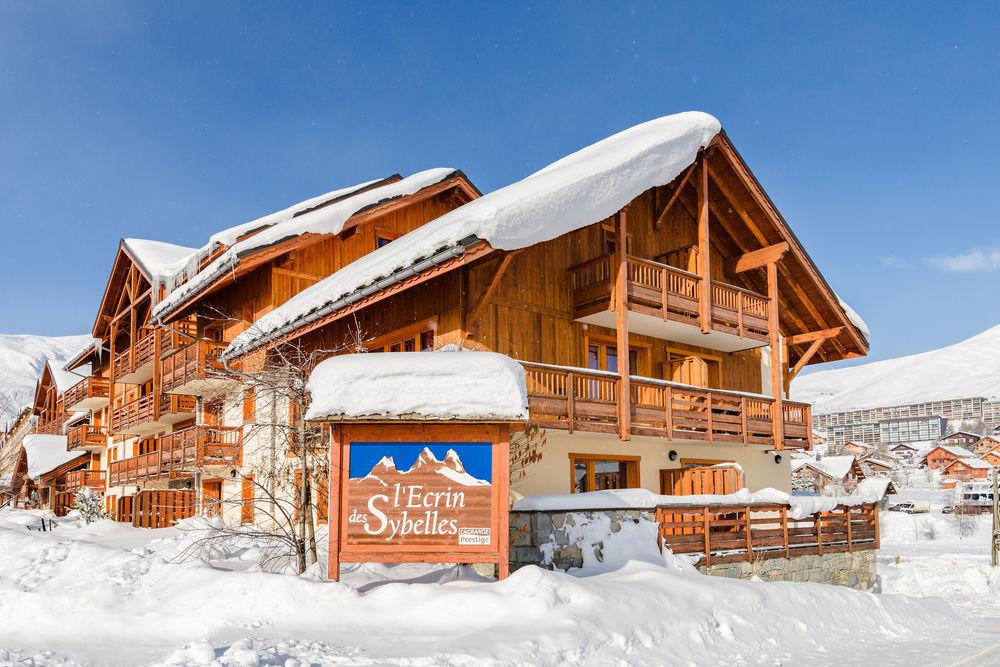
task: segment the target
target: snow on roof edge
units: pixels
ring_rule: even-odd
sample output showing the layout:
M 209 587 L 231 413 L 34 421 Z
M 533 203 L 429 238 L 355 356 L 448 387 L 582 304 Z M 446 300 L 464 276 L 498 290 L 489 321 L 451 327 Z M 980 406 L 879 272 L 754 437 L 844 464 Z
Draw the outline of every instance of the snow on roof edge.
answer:
M 721 123 L 710 114 L 691 111 L 655 119 L 627 129 L 581 149 L 524 178 L 440 216 L 382 248 L 366 255 L 308 288 L 258 320 L 231 343 L 222 356 L 228 360 L 279 337 L 275 332 L 294 329 L 317 319 L 316 313 L 328 310 L 325 306 L 385 280 L 444 250 L 455 248 L 462 239 L 475 238 L 488 242 L 494 249 L 513 250 L 534 245 L 607 218 L 650 187 L 668 184 L 695 160 L 699 151 L 721 132 Z

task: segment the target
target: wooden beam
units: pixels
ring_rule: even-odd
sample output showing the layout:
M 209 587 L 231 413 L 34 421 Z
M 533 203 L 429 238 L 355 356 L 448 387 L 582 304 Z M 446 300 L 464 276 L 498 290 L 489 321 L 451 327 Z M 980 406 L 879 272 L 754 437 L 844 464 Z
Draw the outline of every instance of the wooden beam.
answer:
M 708 181 L 708 171 L 707 164 L 704 159 L 699 159 L 700 169 L 698 211 L 699 273 L 701 277 L 699 308 L 699 322 L 702 334 L 712 332 L 711 282 L 710 263 Z
M 797 345 L 818 340 L 823 340 L 836 337 L 843 331 L 844 327 L 836 327 L 834 328 L 786 337 L 785 342 L 790 345 Z
M 628 322 L 628 288 L 627 245 L 627 210 L 623 209 L 616 215 L 616 252 L 618 263 L 616 282 L 616 320 L 618 373 L 620 377 L 618 399 L 619 427 L 619 436 L 621 440 L 630 440 L 631 434 L 630 377 Z
M 287 276 L 293 278 L 307 280 L 315 282 L 322 280 L 324 276 L 315 275 L 301 272 L 290 269 L 275 266 L 272 269 L 273 273 Z
M 781 359 L 779 337 L 778 286 L 777 282 L 778 276 L 776 261 L 767 265 L 768 294 L 769 298 L 768 307 L 768 312 L 771 376 L 771 386 L 774 399 L 772 415 L 772 421 L 775 449 L 779 450 L 783 449 L 783 389 Z
M 470 330 L 475 327 L 488 301 L 497 288 L 512 259 L 519 251 L 513 251 L 505 254 L 502 259 L 497 270 L 486 289 L 477 301 L 468 319 L 468 329 Z
M 761 249 L 746 253 L 741 257 L 735 261 L 732 267 L 732 273 L 739 273 L 763 267 L 770 263 L 779 261 L 789 249 L 787 242 L 782 242 Z
M 676 201 L 691 175 L 696 170 L 696 163 L 692 163 L 687 169 L 681 181 L 676 189 L 675 189 L 665 207 L 656 220 L 654 226 L 654 230 L 659 230 L 667 215 Z
M 807 351 L 803 354 L 795 365 L 788 373 L 786 377 L 784 387 L 788 389 L 792 380 L 797 375 L 824 343 L 826 339 L 818 339 L 813 341 Z

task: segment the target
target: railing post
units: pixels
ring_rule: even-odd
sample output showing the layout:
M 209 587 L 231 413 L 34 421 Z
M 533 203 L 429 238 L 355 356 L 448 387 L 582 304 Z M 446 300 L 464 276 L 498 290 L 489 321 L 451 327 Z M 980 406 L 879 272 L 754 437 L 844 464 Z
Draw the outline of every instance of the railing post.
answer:
M 750 506 L 747 506 L 745 512 L 746 543 L 747 553 L 747 560 L 752 563 L 753 559 L 751 533 Z
M 568 429 L 568 433 L 571 434 L 574 432 L 575 415 L 575 390 L 574 373 L 568 372 L 566 381 Z
M 875 548 L 878 549 L 880 548 L 880 534 L 879 519 L 878 504 L 871 504 L 869 510 L 872 514 L 874 519 L 875 533 Z
M 783 535 L 783 540 L 785 555 L 786 559 L 790 557 L 790 551 L 788 535 L 787 508 L 782 505 L 780 512 L 780 516 Z
M 707 410 L 707 426 L 708 442 L 713 443 L 714 439 L 713 428 L 712 403 L 713 394 L 709 391 L 707 394 L 706 402 Z
M 851 527 L 852 519 L 852 511 L 850 507 L 845 505 L 844 510 L 847 520 L 847 533 L 848 551 L 853 551 L 852 532 L 852 525 Z
M 747 398 L 741 395 L 740 400 L 741 428 L 744 447 L 749 445 L 748 436 L 747 402 Z
M 664 389 L 665 424 L 667 433 L 667 439 L 672 440 L 673 423 L 672 422 L 672 387 L 668 385 Z
M 737 316 L 738 334 L 741 339 L 744 337 L 743 314 L 744 310 L 744 296 L 741 291 L 737 296 L 738 309 Z
M 668 291 L 667 286 L 668 276 L 666 267 L 662 267 L 660 270 L 661 294 L 662 318 L 665 322 L 668 318 Z
M 817 538 L 817 551 L 818 555 L 823 555 L 822 542 L 822 512 L 817 512 L 815 516 L 815 523 Z
M 704 542 L 705 554 L 705 565 L 706 569 L 710 563 L 710 532 L 708 508 L 705 506 L 703 517 Z

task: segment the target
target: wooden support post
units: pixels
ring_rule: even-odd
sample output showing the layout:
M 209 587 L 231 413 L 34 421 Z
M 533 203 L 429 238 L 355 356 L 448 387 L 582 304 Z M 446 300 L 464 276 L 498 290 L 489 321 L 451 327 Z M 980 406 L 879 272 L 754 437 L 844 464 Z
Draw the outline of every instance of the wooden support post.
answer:
M 775 449 L 779 450 L 783 449 L 784 414 L 783 409 L 783 387 L 780 348 L 780 327 L 778 305 L 777 264 L 773 261 L 767 265 L 768 303 L 768 324 L 770 351 L 771 379 L 771 385 L 774 402 L 772 406 L 772 424 L 774 444 Z
M 699 322 L 702 333 L 709 333 L 712 329 L 711 278 L 710 265 L 709 214 L 708 189 L 708 169 L 702 156 L 699 165 L 700 169 L 698 207 L 699 273 L 701 277 L 699 308 Z
M 875 546 L 876 550 L 880 548 L 880 539 L 879 516 L 878 508 L 877 504 L 872 506 L 871 512 L 874 518 L 875 534 Z
M 847 535 L 848 551 L 853 551 L 852 530 L 852 513 L 851 515 L 852 510 L 848 505 L 843 507 L 847 521 Z
M 815 524 L 817 540 L 817 552 L 820 556 L 823 554 L 822 539 L 822 512 L 816 512 Z
M 508 492 L 507 498 L 501 498 L 502 507 L 499 508 L 499 527 L 497 539 L 503 546 L 500 550 L 498 565 L 498 580 L 503 580 L 509 576 L 509 558 L 510 530 L 509 525 L 510 501 Z M 498 453 L 499 483 L 503 489 L 509 489 L 509 427 L 502 425 L 498 427 L 500 431 L 497 443 Z
M 707 416 L 707 428 L 708 442 L 711 443 L 714 441 L 714 437 L 713 430 L 714 432 L 712 405 L 712 392 L 707 392 L 706 404 Z
M 616 215 L 616 251 L 618 263 L 616 286 L 616 317 L 619 387 L 618 403 L 619 419 L 619 436 L 621 440 L 630 440 L 631 427 L 630 380 L 629 340 L 628 331 L 628 277 L 627 254 L 627 210 L 623 209 Z
M 329 535 L 328 552 L 328 578 L 339 582 L 340 576 L 340 523 L 341 517 L 340 506 L 342 495 L 341 485 L 342 469 L 342 453 L 343 443 L 341 439 L 342 434 L 339 426 L 330 425 L 330 461 L 328 483 L 328 531 Z

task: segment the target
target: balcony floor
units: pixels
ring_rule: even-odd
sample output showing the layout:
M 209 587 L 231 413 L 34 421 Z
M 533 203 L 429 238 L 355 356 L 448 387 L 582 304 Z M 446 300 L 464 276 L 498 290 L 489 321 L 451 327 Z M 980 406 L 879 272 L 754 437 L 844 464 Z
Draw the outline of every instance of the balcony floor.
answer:
M 628 328 L 630 332 L 670 341 L 722 351 L 727 353 L 766 346 L 766 342 L 747 337 L 740 338 L 737 334 L 720 331 L 712 331 L 706 334 L 702 333 L 699 326 L 676 321 L 634 311 L 630 307 L 628 317 Z M 616 329 L 616 311 L 607 309 L 575 319 L 577 322 Z

